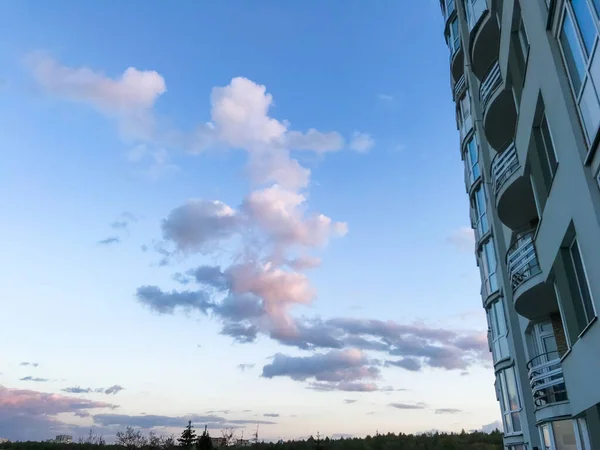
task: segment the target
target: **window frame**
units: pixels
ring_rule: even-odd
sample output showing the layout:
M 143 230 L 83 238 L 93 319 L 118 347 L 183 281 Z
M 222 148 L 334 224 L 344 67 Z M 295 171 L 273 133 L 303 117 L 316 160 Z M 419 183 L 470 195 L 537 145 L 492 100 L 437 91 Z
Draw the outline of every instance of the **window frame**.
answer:
M 567 351 L 565 352 L 565 356 L 569 352 L 572 346 L 570 334 L 568 329 L 564 311 L 561 298 L 560 290 L 556 281 L 557 280 L 553 280 L 553 285 L 555 293 L 557 300 L 558 307 L 564 332 L 566 342 L 567 346 Z
M 544 151 L 548 165 L 551 177 L 553 179 L 558 169 L 559 163 L 558 155 L 556 152 L 556 147 L 552 133 L 547 116 L 545 110 L 541 117 L 539 125 L 539 131 L 542 142 L 544 146 Z M 551 153 L 555 159 L 551 162 L 549 157 Z
M 460 33 L 458 17 L 454 17 L 450 22 L 448 28 L 448 39 L 450 46 L 451 54 L 452 58 L 460 48 L 461 44 L 460 39 Z M 454 25 L 457 28 L 454 31 Z M 453 33 L 456 32 L 456 35 Z
M 479 143 L 475 132 L 471 137 L 465 144 L 465 160 L 467 164 L 467 170 L 469 178 L 469 189 L 474 185 L 476 181 L 482 177 L 481 168 L 479 164 Z M 474 162 L 472 160 L 472 156 L 470 144 L 473 144 L 474 148 L 474 154 L 476 158 Z M 477 176 L 474 175 L 475 167 L 477 170 Z
M 583 311 L 585 315 L 586 323 L 582 330 L 585 331 L 598 315 L 594 303 L 594 301 L 590 287 L 589 279 L 581 251 L 581 248 L 576 237 L 575 237 L 568 246 L 569 255 L 578 289 L 579 300 L 582 302 Z M 582 281 L 585 282 L 585 285 L 590 302 L 591 309 L 593 314 L 591 317 L 588 317 L 588 312 L 585 303 L 585 298 L 582 291 Z M 580 262 L 584 280 L 581 280 L 577 265 L 573 253 L 573 248 L 576 247 Z
M 488 320 L 491 332 L 491 338 L 492 354 L 494 359 L 494 363 L 504 360 L 510 356 L 510 351 L 508 347 L 508 339 L 509 329 L 503 302 L 501 297 L 492 303 L 491 303 L 487 309 Z M 499 326 L 502 323 L 498 314 L 498 310 L 500 309 L 502 317 L 501 318 L 504 324 L 504 330 L 503 334 L 500 333 Z M 506 354 L 502 354 L 502 339 L 505 342 Z M 496 348 L 498 348 L 499 358 L 497 354 Z
M 490 232 L 490 225 L 487 216 L 487 201 L 488 197 L 485 188 L 485 184 L 482 183 L 474 189 L 472 199 L 472 207 L 475 213 L 475 221 L 472 227 L 475 229 L 477 242 L 479 242 L 484 236 Z M 485 223 L 485 229 L 481 226 Z M 479 205 L 481 201 L 483 204 Z M 481 192 L 481 198 L 479 195 Z
M 494 293 L 499 291 L 498 278 L 497 279 L 498 263 L 497 254 L 493 237 L 491 235 L 481 244 L 481 248 L 479 251 L 479 256 L 481 261 L 482 281 L 484 288 L 486 298 Z M 495 265 L 493 271 L 490 270 L 490 264 L 489 266 L 490 259 L 494 261 Z M 486 248 L 491 248 L 493 252 L 493 258 L 490 258 Z M 495 288 L 492 289 L 490 281 L 494 277 L 495 281 Z
M 499 380 L 500 389 L 499 390 L 502 418 L 504 426 L 504 432 L 505 436 L 510 435 L 518 435 L 523 434 L 523 423 L 521 419 L 520 414 L 523 408 L 518 381 L 515 370 L 515 366 L 511 366 L 507 368 L 500 370 L 497 375 L 497 380 Z M 510 409 L 510 404 L 508 389 L 508 384 L 506 378 L 506 373 L 511 373 L 515 384 L 516 393 L 515 392 L 518 405 L 518 409 Z M 520 430 L 515 431 L 514 429 L 513 414 L 518 414 L 519 418 Z
M 585 416 L 581 416 L 573 419 L 574 430 L 575 432 L 576 443 L 578 450 L 592 450 L 588 424 Z
M 600 131 L 600 76 L 598 79 L 598 86 L 595 85 L 591 75 L 591 67 L 595 59 L 600 57 L 600 16 L 596 11 L 595 4 L 590 4 L 590 0 L 579 0 L 584 2 L 588 9 L 597 33 L 589 55 L 572 4 L 572 0 L 566 0 L 562 9 L 559 24 L 557 38 L 558 45 L 569 83 L 573 96 L 584 138 L 588 146 L 587 153 L 589 154 L 593 149 L 592 145 Z M 563 44 L 562 38 L 565 22 L 567 16 L 572 24 L 577 42 L 577 49 L 574 49 L 569 46 L 569 51 L 577 51 L 583 62 L 583 73 L 579 82 L 579 86 L 577 89 L 572 78 L 570 67 Z M 585 120 L 585 116 L 583 112 L 584 97 L 584 93 L 588 87 L 588 83 L 592 83 L 591 88 L 595 96 L 597 111 L 596 130 L 589 130 Z

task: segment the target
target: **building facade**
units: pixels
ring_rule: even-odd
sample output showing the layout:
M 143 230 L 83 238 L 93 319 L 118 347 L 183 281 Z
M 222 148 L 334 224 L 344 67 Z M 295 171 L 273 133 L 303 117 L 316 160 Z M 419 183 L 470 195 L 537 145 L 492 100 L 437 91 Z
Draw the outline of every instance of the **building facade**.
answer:
M 466 188 L 470 201 L 470 214 L 476 242 L 475 252 L 482 279 L 481 294 L 489 325 L 488 339 L 494 362 L 496 392 L 502 414 L 506 450 L 581 450 L 600 449 L 600 325 L 597 318 L 600 307 L 600 153 L 597 149 L 600 138 L 600 54 L 600 0 L 441 0 L 449 58 L 452 95 L 455 102 Z

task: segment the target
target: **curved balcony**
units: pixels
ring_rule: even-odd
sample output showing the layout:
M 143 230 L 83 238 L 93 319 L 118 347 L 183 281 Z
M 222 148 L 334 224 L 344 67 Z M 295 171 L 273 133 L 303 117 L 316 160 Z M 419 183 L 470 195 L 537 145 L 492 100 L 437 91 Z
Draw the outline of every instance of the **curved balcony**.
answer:
M 513 139 L 516 128 L 517 114 L 511 89 L 507 89 L 503 81 L 498 61 L 495 61 L 489 68 L 483 77 L 483 81 L 480 86 L 480 101 L 483 111 L 483 124 L 484 132 L 489 143 L 494 149 L 498 150 L 509 141 Z
M 457 49 L 456 47 L 451 55 L 450 62 L 451 71 L 452 79 L 453 83 L 457 83 L 460 79 L 464 72 L 464 53 L 462 47 L 459 41 Z
M 529 223 L 537 214 L 531 183 L 529 177 L 523 173 L 522 168 L 519 162 L 515 146 L 512 141 L 502 152 L 496 154 L 491 165 L 491 172 L 492 186 L 495 197 L 497 210 L 499 218 L 505 225 L 514 230 L 522 228 L 523 224 Z
M 506 260 L 508 273 L 513 293 L 514 306 L 517 313 L 527 318 L 532 319 L 550 314 L 556 307 L 556 300 L 552 285 L 545 282 L 538 260 L 534 242 L 534 229 L 526 232 L 518 234 L 517 238 L 508 250 Z
M 479 80 L 483 80 L 485 74 L 488 69 L 498 58 L 499 52 L 500 32 L 497 21 L 494 14 L 488 9 L 485 0 L 478 0 L 473 3 L 472 10 L 466 12 L 470 30 L 470 44 L 471 66 L 472 71 Z
M 560 359 L 560 355 L 557 351 L 553 351 L 539 355 L 533 358 L 527 363 L 527 367 L 530 384 L 536 409 L 562 402 L 568 401 L 567 393 Z

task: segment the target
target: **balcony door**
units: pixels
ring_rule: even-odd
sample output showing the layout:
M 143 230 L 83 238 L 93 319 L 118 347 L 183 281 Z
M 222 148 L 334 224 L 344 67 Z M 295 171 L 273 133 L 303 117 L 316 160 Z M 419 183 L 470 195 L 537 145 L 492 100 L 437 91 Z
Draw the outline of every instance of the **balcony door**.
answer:
M 550 321 L 535 324 L 534 335 L 534 345 L 536 352 L 536 356 L 539 356 L 545 362 L 558 358 L 557 345 L 552 326 Z
M 533 343 L 536 355 L 530 362 L 530 379 L 534 395 L 534 399 L 536 407 L 541 407 L 550 404 L 567 400 L 563 375 L 556 340 L 551 321 L 545 321 L 534 325 L 533 336 Z

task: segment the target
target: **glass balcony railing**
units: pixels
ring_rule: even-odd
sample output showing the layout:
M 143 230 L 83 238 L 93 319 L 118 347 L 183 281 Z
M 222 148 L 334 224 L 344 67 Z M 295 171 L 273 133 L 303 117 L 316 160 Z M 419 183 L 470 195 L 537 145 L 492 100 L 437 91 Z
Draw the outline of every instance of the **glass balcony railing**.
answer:
M 512 244 L 507 253 L 507 266 L 513 292 L 527 280 L 541 272 L 536 253 L 533 239 L 534 233 L 534 229 L 526 232 L 519 234 L 515 242 Z
M 568 401 L 567 393 L 560 361 L 560 356 L 557 350 L 539 355 L 530 360 L 527 365 L 528 373 L 533 396 L 536 407 L 541 407 L 559 402 Z
M 497 87 L 501 84 L 502 80 L 499 63 L 496 61 L 488 70 L 483 79 L 483 81 L 480 86 L 480 101 L 482 105 L 483 110 L 485 110 L 488 102 Z
M 520 167 L 515 146 L 513 142 L 503 151 L 495 156 L 491 165 L 491 170 L 492 186 L 495 193 L 497 195 L 499 191 L 506 182 Z

